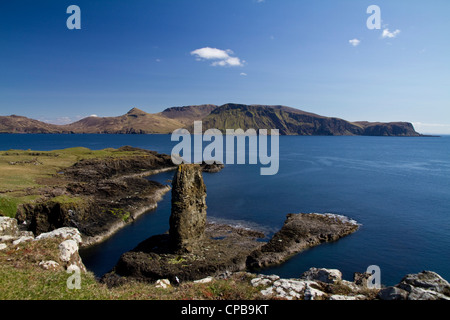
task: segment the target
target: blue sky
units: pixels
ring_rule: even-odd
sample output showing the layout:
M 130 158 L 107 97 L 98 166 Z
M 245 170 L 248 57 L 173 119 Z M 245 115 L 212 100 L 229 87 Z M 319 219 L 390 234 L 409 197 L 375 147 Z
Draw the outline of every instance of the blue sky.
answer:
M 94 114 L 101 116 L 115 116 L 123 114 L 134 106 L 151 113 L 161 111 L 167 107 L 209 103 L 219 105 L 230 102 L 250 104 L 281 104 L 324 115 L 338 117 L 352 121 L 411 121 L 419 131 L 426 133 L 450 133 L 450 2 L 446 0 L 421 1 L 343 0 L 193 0 L 109 1 L 59 0 L 49 1 L 1 0 L 0 5 L 0 115 L 18 114 L 55 123 L 63 123 Z M 381 8 L 382 30 L 369 30 L 365 24 L 369 16 L 366 12 L 369 5 L 377 5 Z M 81 8 L 81 30 L 70 30 L 66 27 L 67 7 L 74 4 Z

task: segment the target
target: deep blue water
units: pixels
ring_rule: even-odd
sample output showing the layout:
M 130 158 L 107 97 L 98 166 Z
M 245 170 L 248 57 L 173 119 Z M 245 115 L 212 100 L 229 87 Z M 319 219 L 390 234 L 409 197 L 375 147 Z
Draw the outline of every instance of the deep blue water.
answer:
M 229 165 L 220 173 L 204 175 L 208 192 L 207 201 L 209 218 L 258 227 L 269 233 L 281 228 L 287 213 L 314 212 L 343 214 L 363 224 L 359 231 L 334 243 L 319 246 L 298 255 L 282 265 L 262 272 L 288 277 L 296 277 L 311 267 L 337 268 L 343 271 L 344 278 L 351 280 L 354 272 L 364 272 L 369 265 L 380 265 L 382 283 L 388 285 L 397 284 L 405 274 L 433 270 L 450 280 L 450 137 L 429 138 L 363 137 L 290 137 L 280 137 L 280 169 L 278 174 L 273 176 L 259 176 L 259 166 L 239 165 Z M 0 135 L 0 150 L 17 149 L 48 150 L 79 146 L 98 149 L 128 145 L 169 153 L 177 142 L 170 142 L 170 135 Z M 135 247 L 138 243 L 152 235 L 167 231 L 170 212 L 170 192 L 159 204 L 157 209 L 146 214 L 97 247 L 82 252 L 83 260 L 88 268 L 100 276 L 112 268 L 122 253 Z M 150 178 L 164 183 L 174 175 L 168 172 Z

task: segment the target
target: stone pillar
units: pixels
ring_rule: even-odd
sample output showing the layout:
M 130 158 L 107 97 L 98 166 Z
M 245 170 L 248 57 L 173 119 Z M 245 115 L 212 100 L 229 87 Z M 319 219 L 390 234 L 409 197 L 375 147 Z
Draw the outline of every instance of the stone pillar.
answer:
M 183 164 L 178 167 L 172 182 L 172 197 L 169 235 L 173 250 L 180 252 L 191 252 L 197 248 L 200 241 L 204 238 L 204 234 L 206 225 L 206 188 L 203 180 L 201 167 L 199 165 Z

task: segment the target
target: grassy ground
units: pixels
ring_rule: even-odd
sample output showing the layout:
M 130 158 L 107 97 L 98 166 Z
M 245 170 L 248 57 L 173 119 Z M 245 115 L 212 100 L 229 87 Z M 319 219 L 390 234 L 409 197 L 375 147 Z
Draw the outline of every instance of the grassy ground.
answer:
M 83 159 L 115 157 L 125 157 L 135 155 L 143 154 L 142 151 L 123 151 L 115 149 L 107 149 L 94 151 L 87 148 L 79 147 L 60 150 L 48 151 L 12 150 L 0 152 L 0 215 L 14 217 L 16 213 L 18 204 L 25 203 L 34 201 L 40 197 L 43 188 L 48 187 L 64 186 L 66 182 L 59 173 L 66 168 Z M 71 199 L 55 199 L 56 200 L 67 201 Z
M 54 260 L 58 263 L 58 247 L 59 241 L 52 239 L 38 241 L 29 241 L 0 251 L 0 300 L 183 300 L 187 299 L 202 300 L 249 300 L 262 299 L 257 288 L 253 288 L 250 283 L 250 279 L 244 274 L 238 274 L 227 280 L 214 280 L 210 283 L 198 284 L 190 282 L 165 289 L 157 288 L 152 284 L 134 282 L 110 289 L 105 285 L 98 282 L 91 272 L 81 274 L 81 289 L 68 289 L 67 282 L 71 274 L 63 270 L 45 270 L 38 265 L 40 261 Z

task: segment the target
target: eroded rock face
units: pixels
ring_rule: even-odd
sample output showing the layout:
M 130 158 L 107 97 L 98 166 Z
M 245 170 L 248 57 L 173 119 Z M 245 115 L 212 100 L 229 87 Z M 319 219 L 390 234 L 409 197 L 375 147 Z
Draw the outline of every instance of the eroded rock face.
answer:
M 77 245 L 82 243 L 82 239 L 81 234 L 78 229 L 74 228 L 67 227 L 63 227 L 52 231 L 47 233 L 43 233 L 36 237 L 36 240 L 39 240 L 49 238 L 60 238 L 64 240 L 71 240 L 76 241 Z
M 180 165 L 174 176 L 172 183 L 172 205 L 170 221 L 170 228 L 169 233 L 172 246 L 175 251 L 188 252 L 193 251 L 204 237 L 206 222 L 206 187 L 203 180 L 201 167 L 198 165 Z
M 302 274 L 301 278 L 302 280 L 319 281 L 325 283 L 334 283 L 338 281 L 342 280 L 342 274 L 339 270 L 335 269 L 315 268 L 310 268 L 309 270 Z
M 19 234 L 18 223 L 17 225 L 17 220 L 12 218 L 2 216 L 1 218 L 0 216 L 0 236 L 15 236 Z

